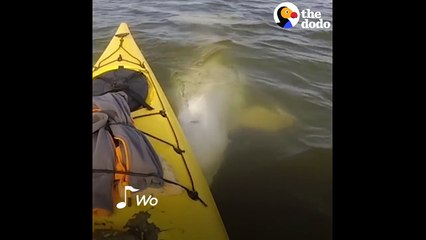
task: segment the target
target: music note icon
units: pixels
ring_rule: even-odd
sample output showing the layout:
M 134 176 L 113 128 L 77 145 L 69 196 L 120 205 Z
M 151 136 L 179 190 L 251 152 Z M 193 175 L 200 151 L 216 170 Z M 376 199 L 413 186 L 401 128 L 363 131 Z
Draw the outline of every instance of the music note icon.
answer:
M 122 209 L 127 206 L 127 195 L 126 195 L 128 190 L 132 192 L 136 192 L 140 190 L 135 188 L 134 188 L 131 186 L 125 186 L 124 191 L 124 201 L 122 202 L 117 203 L 116 206 L 118 209 Z

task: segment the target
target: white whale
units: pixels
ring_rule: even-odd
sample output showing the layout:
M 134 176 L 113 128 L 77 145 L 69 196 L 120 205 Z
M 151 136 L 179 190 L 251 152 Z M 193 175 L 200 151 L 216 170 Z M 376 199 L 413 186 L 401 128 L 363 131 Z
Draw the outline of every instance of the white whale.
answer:
M 176 84 L 175 89 L 178 98 L 177 115 L 188 140 L 210 184 L 223 161 L 223 155 L 229 143 L 228 134 L 234 131 L 246 128 L 272 132 L 291 127 L 295 124 L 295 117 L 273 104 L 266 106 L 258 104 L 248 103 L 250 96 L 247 92 L 247 82 L 243 74 L 234 68 L 229 58 L 225 57 L 222 50 L 216 50 L 211 54 L 204 57 L 185 72 L 172 76 L 172 82 Z

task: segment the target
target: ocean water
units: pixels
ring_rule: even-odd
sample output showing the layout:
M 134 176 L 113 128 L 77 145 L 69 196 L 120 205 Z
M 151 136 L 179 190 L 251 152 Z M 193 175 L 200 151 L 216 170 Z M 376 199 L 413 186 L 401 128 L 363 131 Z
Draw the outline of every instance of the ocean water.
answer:
M 226 228 L 231 239 L 331 239 L 332 231 L 332 29 L 304 29 L 300 27 L 301 22 L 294 28 L 286 30 L 280 28 L 273 22 L 273 11 L 280 1 L 199 1 L 193 0 L 183 1 L 93 0 L 93 64 L 97 60 L 121 22 L 127 22 L 168 97 L 200 162 L 210 177 L 211 188 Z M 309 9 L 321 12 L 323 20 L 332 22 L 332 1 L 309 0 L 301 2 L 293 2 L 300 9 Z M 265 109 L 265 118 L 246 114 L 253 107 Z M 291 124 L 279 124 L 288 119 L 291 115 Z M 277 123 L 280 128 L 271 130 Z

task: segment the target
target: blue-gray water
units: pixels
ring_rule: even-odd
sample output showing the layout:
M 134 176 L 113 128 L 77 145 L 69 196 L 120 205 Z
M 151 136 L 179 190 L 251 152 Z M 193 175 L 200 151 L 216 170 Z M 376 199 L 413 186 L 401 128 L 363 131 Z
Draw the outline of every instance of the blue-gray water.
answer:
M 274 132 L 269 132 L 256 129 L 242 128 L 227 132 L 227 142 L 220 157 L 220 163 L 211 185 L 212 191 L 231 239 L 331 239 L 332 203 L 332 30 L 301 29 L 299 25 L 289 30 L 280 29 L 273 21 L 272 13 L 279 1 L 205 1 L 195 0 L 183 1 L 93 0 L 93 64 L 103 51 L 121 22 L 127 22 L 136 40 L 141 47 L 177 114 L 184 108 L 188 87 L 184 88 L 178 83 L 193 80 L 197 73 L 204 79 L 203 70 L 210 71 L 208 79 L 218 81 L 228 76 L 222 73 L 232 73 L 234 78 L 243 79 L 245 107 L 252 105 L 273 106 L 291 114 L 296 120 L 293 126 Z M 301 2 L 293 2 L 300 10 L 309 8 L 321 12 L 324 21 L 331 21 L 332 1 L 309 0 Z M 192 86 L 194 92 L 209 82 L 199 78 Z M 208 61 L 209 69 L 199 66 Z M 190 127 L 184 129 L 191 132 Z M 212 77 L 216 72 L 217 78 Z M 198 132 L 187 133 L 194 135 Z

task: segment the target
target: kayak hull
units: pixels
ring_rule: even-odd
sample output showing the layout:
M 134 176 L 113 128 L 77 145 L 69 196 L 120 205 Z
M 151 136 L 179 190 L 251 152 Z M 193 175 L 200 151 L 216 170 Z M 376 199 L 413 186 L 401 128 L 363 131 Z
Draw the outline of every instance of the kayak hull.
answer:
M 132 203 L 122 209 L 115 208 L 113 214 L 108 217 L 93 216 L 93 225 L 94 239 L 129 239 L 133 224 L 138 224 L 143 231 L 143 236 L 148 239 L 210 239 L 215 240 L 228 239 L 227 233 L 204 175 L 195 158 L 176 117 L 160 85 L 142 52 L 133 38 L 127 24 L 122 22 L 115 35 L 93 68 L 92 77 L 93 79 L 107 72 L 123 68 L 133 70 L 142 74 L 147 78 L 149 88 L 146 102 L 152 109 L 143 108 L 132 112 L 135 127 L 147 134 L 148 139 L 166 166 L 168 174 L 165 174 L 165 178 L 169 177 L 188 189 L 194 187 L 202 201 L 191 199 L 183 188 L 172 184 L 167 184 L 161 189 L 150 188 L 132 195 Z M 142 201 L 138 207 L 137 196 L 154 197 L 158 200 L 154 207 L 148 203 L 145 207 Z

